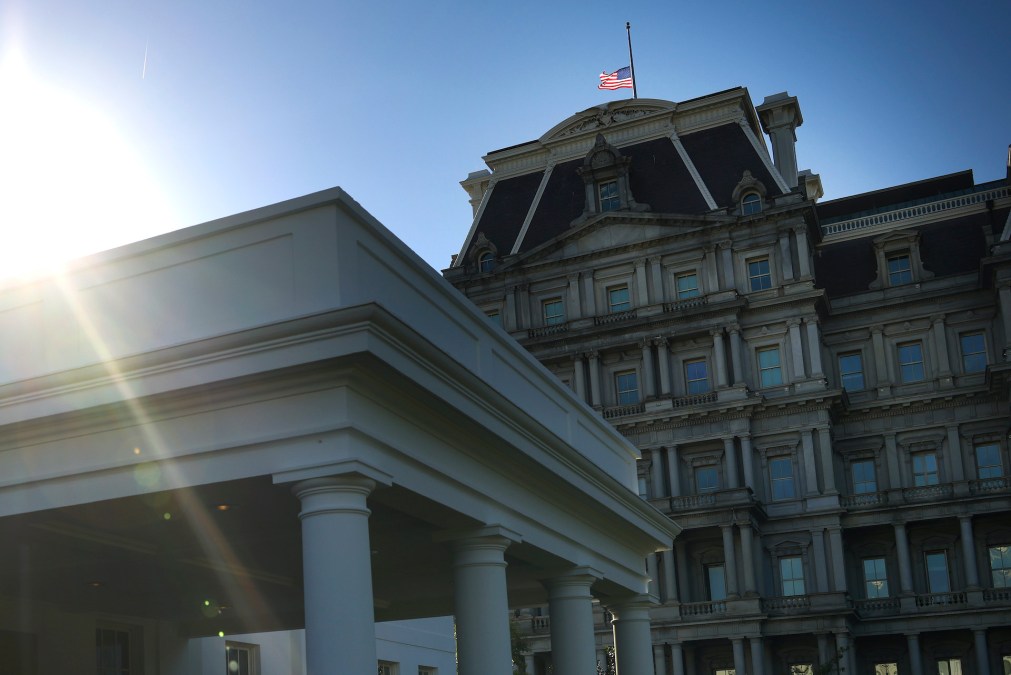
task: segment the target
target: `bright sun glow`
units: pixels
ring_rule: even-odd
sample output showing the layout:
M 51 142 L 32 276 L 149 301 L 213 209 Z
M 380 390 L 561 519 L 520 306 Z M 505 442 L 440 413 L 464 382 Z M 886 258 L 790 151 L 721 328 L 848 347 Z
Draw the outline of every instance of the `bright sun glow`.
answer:
M 70 259 L 170 230 L 174 223 L 155 181 L 110 120 L 100 110 L 68 92 L 61 91 L 34 77 L 20 58 L 8 56 L 0 61 L 0 184 L 0 279 L 51 272 Z

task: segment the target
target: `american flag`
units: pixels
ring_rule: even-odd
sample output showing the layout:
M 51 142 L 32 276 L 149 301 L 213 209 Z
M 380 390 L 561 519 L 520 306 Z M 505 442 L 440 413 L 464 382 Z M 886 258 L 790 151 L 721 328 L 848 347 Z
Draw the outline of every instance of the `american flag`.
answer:
M 633 82 L 630 67 L 624 67 L 614 72 L 609 74 L 603 71 L 600 75 L 600 83 L 597 89 L 606 90 L 615 90 L 621 88 L 633 88 Z

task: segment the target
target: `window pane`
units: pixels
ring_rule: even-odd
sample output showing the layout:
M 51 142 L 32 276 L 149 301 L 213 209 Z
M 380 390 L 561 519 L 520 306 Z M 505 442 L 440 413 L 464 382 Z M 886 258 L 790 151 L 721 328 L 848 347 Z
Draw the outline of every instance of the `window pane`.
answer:
M 678 275 L 676 282 L 676 289 L 678 299 L 690 298 L 699 296 L 698 282 L 696 272 Z
M 927 552 L 925 556 L 928 586 L 929 593 L 938 593 L 949 592 L 950 588 L 946 555 L 944 551 Z
M 705 360 L 696 360 L 684 363 L 687 394 L 691 395 L 704 393 L 710 390 L 707 373 L 707 364 Z
M 862 365 L 862 355 L 858 353 L 839 355 L 839 363 L 841 382 L 844 389 L 848 391 L 856 391 L 863 390 L 865 386 Z
M 900 285 L 912 282 L 910 256 L 906 253 L 889 256 L 887 260 L 889 280 L 890 285 Z
M 942 659 L 937 662 L 939 675 L 962 675 L 963 673 L 960 659 Z
M 923 363 L 922 348 L 921 343 L 909 343 L 898 346 L 898 353 L 899 359 L 901 380 L 905 383 L 921 381 L 925 379 Z
M 761 212 L 762 206 L 761 197 L 755 193 L 750 193 L 745 195 L 742 201 L 742 213 L 745 215 L 749 215 Z
M 769 466 L 772 490 L 772 496 L 774 500 L 790 499 L 795 496 L 794 487 L 794 482 L 792 470 L 792 459 L 788 457 L 782 457 L 769 460 Z
M 639 398 L 637 382 L 637 373 L 634 371 L 626 371 L 615 374 L 616 394 L 617 401 L 619 405 L 627 405 L 639 403 Z
M 553 298 L 549 300 L 545 300 L 542 304 L 542 308 L 544 324 L 549 326 L 561 324 L 565 322 L 565 318 L 563 301 L 559 298 Z
M 756 291 L 770 288 L 772 284 L 768 257 L 749 261 L 747 262 L 748 267 L 749 285 L 751 291 Z
M 885 560 L 882 558 L 874 558 L 863 560 L 863 570 L 865 582 L 865 595 L 868 599 L 889 597 Z
M 989 556 L 992 579 L 992 584 L 994 588 L 1011 588 L 1011 546 L 1007 545 L 989 547 Z
M 698 467 L 695 471 L 696 484 L 698 492 L 708 492 L 717 490 L 719 487 L 718 472 L 716 468 L 711 466 L 707 467 Z
M 1003 468 L 1000 456 L 1000 450 L 998 444 L 988 444 L 976 447 L 977 474 L 979 479 L 996 478 L 1003 475 Z
M 620 208 L 620 200 L 618 192 L 617 181 L 608 181 L 599 185 L 599 189 L 600 211 L 603 212 L 616 210 Z
M 610 312 L 615 312 L 624 311 L 630 309 L 630 303 L 629 290 L 627 286 L 620 286 L 608 290 L 608 299 Z
M 934 452 L 923 452 L 912 455 L 914 486 L 918 487 L 939 484 L 939 478 L 937 457 Z
M 760 375 L 760 381 L 762 387 L 774 386 L 782 384 L 782 378 L 780 364 L 780 354 L 778 348 L 775 347 L 758 350 L 758 356 Z
M 709 599 L 713 601 L 726 600 L 725 581 L 725 571 L 723 563 L 716 565 L 706 565 L 707 583 L 709 595 Z
M 780 558 L 780 570 L 782 579 L 784 596 L 805 595 L 805 590 L 802 560 L 799 556 Z
M 987 362 L 984 337 L 982 333 L 973 333 L 960 336 L 960 342 L 963 365 L 963 372 L 968 373 L 980 372 L 985 371 Z
M 876 663 L 875 666 L 874 675 L 898 675 L 897 663 Z
M 862 494 L 876 492 L 877 490 L 874 463 L 872 460 L 862 460 L 853 462 L 852 467 L 854 494 Z

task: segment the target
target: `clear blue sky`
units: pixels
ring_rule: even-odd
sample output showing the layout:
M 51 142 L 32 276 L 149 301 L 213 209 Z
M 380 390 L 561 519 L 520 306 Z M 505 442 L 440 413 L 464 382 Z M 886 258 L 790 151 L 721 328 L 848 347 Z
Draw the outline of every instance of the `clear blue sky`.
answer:
M 480 156 L 491 150 L 534 139 L 569 115 L 601 102 L 630 96 L 629 90 L 598 92 L 596 75 L 628 64 L 624 21 L 631 21 L 639 96 L 681 101 L 738 85 L 747 86 L 755 103 L 784 89 L 798 97 L 806 123 L 797 131 L 799 165 L 821 174 L 827 199 L 970 168 L 978 181 L 1003 178 L 1011 128 L 1011 2 L 997 1 L 699 2 L 383 2 L 354 0 L 286 3 L 251 0 L 0 0 L 0 68 L 17 60 L 33 80 L 71 101 L 84 102 L 113 128 L 139 169 L 125 160 L 101 161 L 106 152 L 64 141 L 49 150 L 43 166 L 76 167 L 68 171 L 24 170 L 0 144 L 0 157 L 24 194 L 37 182 L 54 199 L 80 204 L 81 221 L 65 212 L 31 223 L 32 233 L 52 243 L 74 229 L 80 254 L 339 185 L 437 269 L 445 268 L 470 227 L 470 207 L 458 181 L 484 166 Z M 112 165 L 154 181 L 163 201 L 132 205 L 125 223 L 101 218 L 101 210 L 131 191 Z M 20 226 L 2 204 L 17 196 L 0 186 L 0 224 L 6 233 Z M 0 85 L 0 109 L 31 96 Z M 84 181 L 91 199 L 63 199 L 75 181 Z M 68 105 L 57 104 L 48 128 L 61 128 Z M 5 139 L 9 145 L 19 123 L 8 120 Z M 92 136 L 86 127 L 70 127 L 72 135 Z

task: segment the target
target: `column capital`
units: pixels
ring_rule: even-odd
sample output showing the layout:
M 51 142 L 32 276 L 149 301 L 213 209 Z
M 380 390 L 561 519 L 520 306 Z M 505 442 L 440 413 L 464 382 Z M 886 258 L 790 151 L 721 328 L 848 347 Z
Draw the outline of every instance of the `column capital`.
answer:
M 798 318 L 790 318 L 785 320 L 785 324 L 789 327 L 799 326 L 802 321 Z
M 586 566 L 581 566 L 562 570 L 558 570 L 540 578 L 540 582 L 548 589 L 550 598 L 575 598 L 590 597 L 590 587 L 597 581 L 603 578 L 603 573 L 593 568 Z
M 637 594 L 611 600 L 604 605 L 614 615 L 617 620 L 627 620 L 639 618 L 645 618 L 648 622 L 649 618 L 648 610 L 657 604 L 654 598 L 647 594 Z
M 731 248 L 733 243 L 731 239 L 727 238 L 719 241 L 715 244 L 718 248 L 722 250 Z
M 739 334 L 741 331 L 741 326 L 736 323 L 731 323 L 726 325 L 726 330 L 731 334 Z
M 712 337 L 719 337 L 723 335 L 724 329 L 723 327 L 718 327 L 714 328 L 709 328 L 709 332 Z
M 934 324 L 943 323 L 945 320 L 946 314 L 934 314 L 930 316 L 931 323 Z
M 600 354 L 599 350 L 591 350 L 585 353 L 586 358 L 591 359 L 598 359 L 600 355 Z
M 479 543 L 484 541 L 495 542 L 499 540 L 504 541 L 506 548 L 509 544 L 522 542 L 522 535 L 508 528 L 498 524 L 492 524 L 481 527 L 445 530 L 436 532 L 432 535 L 432 540 L 436 542 L 457 543 L 463 542 L 465 544 L 469 542 Z
M 666 336 L 657 336 L 652 339 L 653 344 L 658 347 L 663 348 L 667 347 L 669 343 Z
M 566 275 L 567 280 L 571 283 L 578 283 L 580 275 L 577 271 L 574 273 L 570 273 Z

